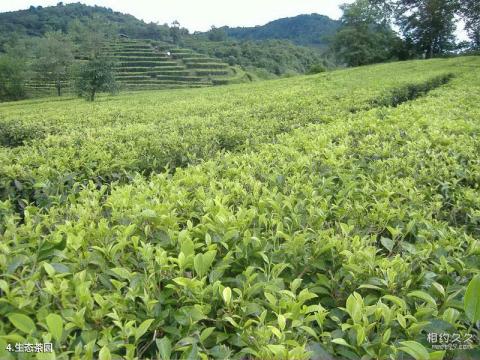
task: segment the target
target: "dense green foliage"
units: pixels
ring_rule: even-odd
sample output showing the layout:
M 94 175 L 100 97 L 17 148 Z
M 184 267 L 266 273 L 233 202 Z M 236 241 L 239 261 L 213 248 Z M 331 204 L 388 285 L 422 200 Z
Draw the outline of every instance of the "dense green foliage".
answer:
M 225 32 L 227 36 L 239 40 L 270 40 L 274 39 L 281 40 L 288 40 L 298 45 L 320 47 L 324 47 L 328 45 L 330 37 L 335 34 L 339 26 L 339 22 L 331 19 L 327 16 L 316 14 L 300 15 L 295 17 L 279 19 L 268 23 L 264 25 L 250 28 L 222 28 Z
M 113 42 L 108 47 L 110 56 L 117 61 L 116 76 L 123 89 L 157 89 L 173 87 L 199 87 L 239 82 L 250 81 L 245 75 L 244 71 L 237 67 L 232 67 L 216 58 L 195 52 L 188 48 L 180 48 L 168 43 L 152 41 L 122 40 Z
M 287 41 L 276 40 L 256 41 L 235 41 L 231 40 L 221 41 L 208 41 L 205 35 L 196 35 L 189 39 L 185 39 L 185 45 L 197 51 L 213 57 L 219 58 L 231 65 L 240 65 L 247 68 L 251 67 L 264 69 L 272 74 L 279 75 L 294 73 L 304 73 L 310 70 L 312 66 L 319 64 L 326 64 L 325 58 L 318 50 L 295 45 Z
M 7 44 L 19 39 L 45 36 L 48 32 L 57 31 L 65 33 L 73 44 L 77 58 L 91 58 L 100 54 L 108 41 L 117 40 L 119 35 L 139 40 L 151 40 L 162 43 L 170 49 L 177 48 L 193 49 L 211 57 L 219 58 L 231 64 L 247 67 L 258 73 L 266 73 L 264 77 L 287 74 L 307 72 L 313 65 L 326 63 L 317 50 L 297 46 L 289 41 L 227 41 L 225 28 L 215 29 L 205 34 L 190 35 L 177 21 L 169 26 L 165 25 L 147 24 L 129 15 L 118 13 L 103 7 L 91 7 L 77 3 L 50 7 L 32 7 L 26 10 L 0 14 L 0 53 L 7 48 Z M 320 15 L 312 15 L 289 19 L 283 19 L 266 26 L 265 35 L 269 39 L 283 38 L 298 42 L 301 38 L 307 40 L 306 45 L 326 45 L 324 35 L 330 35 L 335 29 L 336 22 Z M 36 76 L 33 84 L 35 88 L 49 88 L 44 84 L 54 84 L 62 86 L 63 82 L 46 80 L 51 76 Z M 141 82 L 136 81 L 136 88 L 142 88 Z M 291 33 L 298 40 L 284 36 Z M 239 79 L 243 76 L 238 74 L 233 77 Z M 34 54 L 29 54 L 32 59 Z M 273 30 L 269 31 L 271 25 Z
M 103 7 L 91 7 L 78 3 L 41 8 L 32 6 L 31 9 L 0 14 L 0 53 L 20 39 L 29 39 L 41 36 L 53 31 L 59 31 L 68 35 L 76 51 L 77 59 L 94 57 L 107 38 L 111 40 L 120 37 L 134 39 L 150 40 L 169 44 L 170 48 L 193 49 L 203 54 L 243 68 L 239 75 L 232 70 L 234 82 L 309 72 L 316 66 L 331 68 L 333 64 L 355 66 L 394 60 L 400 60 L 451 54 L 455 51 L 477 49 L 479 42 L 479 9 L 476 1 L 464 0 L 424 0 L 420 1 L 402 0 L 358 0 L 345 6 L 342 21 L 336 21 L 319 14 L 304 15 L 276 20 L 264 25 L 251 28 L 212 28 L 209 32 L 191 34 L 176 21 L 169 25 L 148 24 L 129 15 L 119 13 Z M 455 18 L 462 18 L 473 43 L 460 45 L 454 43 Z M 71 80 L 51 80 L 53 76 L 39 77 L 33 80 L 33 88 L 47 91 L 54 84 L 58 91 Z M 159 88 L 148 83 L 159 83 L 154 79 L 132 77 L 136 88 Z M 199 86 L 195 82 L 219 84 L 232 83 L 223 78 L 218 81 L 206 79 L 191 80 L 190 86 Z M 391 29 L 394 23 L 401 31 L 402 39 Z
M 70 102 L 59 111 L 59 104 L 54 102 L 36 103 L 34 112 L 26 113 L 22 106 L 6 106 L 10 110 L 3 120 L 0 141 L 6 147 L 0 155 L 4 165 L 0 170 L 0 199 L 11 198 L 16 200 L 18 208 L 23 206 L 23 198 L 44 208 L 64 199 L 77 181 L 86 184 L 90 180 L 100 184 L 118 180 L 129 181 L 136 172 L 149 173 L 162 171 L 166 166 L 177 168 L 211 157 L 221 150 L 241 150 L 272 139 L 279 134 L 309 123 L 320 123 L 379 105 L 390 105 L 389 101 L 401 101 L 409 97 L 397 90 L 409 85 L 419 87 L 433 78 L 443 78 L 445 74 L 443 64 L 415 64 L 426 72 L 412 72 L 410 64 L 396 66 L 397 77 L 391 77 L 391 67 L 367 68 L 360 72 L 342 71 L 332 76 L 328 72 L 319 77 L 282 80 L 241 86 L 223 91 L 216 90 L 166 93 L 160 99 L 157 93 L 145 93 L 141 96 L 121 95 L 115 100 L 104 102 L 101 97 L 93 119 L 91 106 L 83 103 Z M 278 99 L 280 105 L 268 104 L 272 98 Z M 30 149 L 27 154 L 24 150 L 23 143 Z M 44 115 L 38 118 L 38 110 Z M 260 118 L 262 126 L 257 126 Z
M 118 90 L 160 89 L 186 87 L 199 87 L 253 81 L 247 73 L 238 66 L 232 67 L 216 58 L 201 54 L 186 48 L 179 48 L 172 44 L 154 40 L 118 39 L 99 30 L 93 31 L 96 21 L 88 24 L 75 25 L 68 37 L 61 33 L 48 33 L 31 46 L 34 50 L 26 53 L 16 54 L 10 50 L 5 59 L 15 58 L 18 63 L 15 67 L 2 67 L 0 76 L 7 78 L 15 75 L 14 69 L 23 80 L 18 83 L 19 97 L 26 96 L 33 97 L 64 93 L 73 94 L 77 84 L 77 90 L 84 94 L 86 85 L 85 78 L 87 72 L 77 69 L 86 69 L 85 62 L 97 58 L 108 59 L 113 65 L 113 72 L 118 82 Z M 5 91 L 0 94 L 0 100 L 12 99 Z M 28 82 L 24 80 L 26 73 L 29 74 Z M 72 54 L 76 54 L 75 61 Z M 90 72 L 92 76 L 96 73 Z
M 395 4 L 395 9 L 396 21 L 401 27 L 404 37 L 412 41 L 418 52 L 423 53 L 428 58 L 447 52 L 454 49 L 455 38 L 454 31 L 456 27 L 455 15 L 459 13 L 459 0 L 393 0 Z
M 97 57 L 87 61 L 86 63 L 81 65 L 77 73 L 75 88 L 79 96 L 85 97 L 88 101 L 94 101 L 96 94 L 100 92 L 108 92 L 106 91 L 114 92 L 116 89 L 116 84 L 114 76 L 114 62 L 107 58 Z
M 447 54 L 451 55 L 477 48 L 479 40 L 480 8 L 477 1 L 459 0 L 357 0 L 351 3 L 342 5 L 343 14 L 340 28 L 334 37 L 331 48 L 336 54 L 339 62 L 350 66 L 354 66 L 389 61 L 397 59 L 430 58 Z M 455 31 L 460 19 L 463 21 L 471 42 L 456 43 Z M 392 30 L 395 24 L 397 31 Z
M 24 63 L 17 58 L 8 55 L 6 56 L 0 56 L 0 100 L 13 100 L 22 99 L 25 95 L 25 90 L 24 86 L 25 82 L 25 78 Z
M 336 54 L 338 60 L 350 66 L 357 66 L 388 61 L 393 59 L 397 59 L 403 45 L 401 40 L 384 19 L 384 13 L 376 6 L 371 4 L 370 0 L 358 0 L 350 4 L 346 4 L 342 5 L 343 15 L 341 19 L 341 27 L 335 35 L 332 44 L 332 48 Z
M 479 335 L 474 323 L 480 314 L 477 293 L 480 256 L 479 150 L 477 141 L 480 95 L 479 58 L 465 58 L 397 63 L 223 88 L 181 90 L 103 97 L 93 104 L 77 100 L 32 101 L 0 104 L 1 219 L 0 268 L 0 356 L 11 359 L 4 349 L 8 342 L 54 342 L 55 355 L 38 358 L 75 359 L 261 358 L 266 359 L 390 358 L 445 359 L 455 354 L 432 350 L 427 341 L 427 331 Z
M 41 38 L 36 49 L 35 64 L 35 68 L 44 80 L 53 82 L 57 91 L 57 95 L 61 97 L 61 92 L 64 82 L 68 80 L 70 69 L 73 63 L 74 57 L 72 44 L 65 35 L 59 32 L 54 32 L 52 33 L 47 33 L 45 37 Z
M 460 7 L 463 17 L 465 21 L 465 28 L 472 42 L 474 49 L 480 49 L 480 2 L 473 0 L 460 0 Z
M 148 24 L 130 15 L 115 12 L 107 8 L 96 6 L 89 6 L 78 3 L 71 3 L 73 4 L 59 5 L 50 7 L 32 6 L 27 10 L 16 11 L 12 12 L 0 13 L 0 52 L 2 49 L 2 44 L 8 41 L 13 35 L 22 36 L 42 36 L 51 31 L 60 31 L 64 33 L 69 32 L 70 28 L 76 24 L 81 23 L 86 23 L 94 19 L 98 22 L 111 29 L 112 32 L 124 34 L 132 38 L 161 39 L 169 39 L 169 29 L 167 25 L 160 26 L 152 23 Z

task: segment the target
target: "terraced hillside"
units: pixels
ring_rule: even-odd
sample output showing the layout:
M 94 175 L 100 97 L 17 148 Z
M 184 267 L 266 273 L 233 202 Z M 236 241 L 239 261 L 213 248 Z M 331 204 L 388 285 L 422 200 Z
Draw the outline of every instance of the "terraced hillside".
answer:
M 134 90 L 180 88 L 187 87 L 192 88 L 226 84 L 236 82 L 249 81 L 245 73 L 240 67 L 232 67 L 218 59 L 199 54 L 190 49 L 176 48 L 173 44 L 142 40 L 120 39 L 107 45 L 107 53 L 117 62 L 116 75 L 121 90 Z M 27 84 L 27 91 L 31 97 L 55 95 L 55 87 L 53 83 L 46 82 L 35 76 Z M 72 93 L 73 83 L 64 83 L 65 93 Z M 77 61 L 83 61 L 82 55 L 77 55 Z
M 112 56 L 117 62 L 118 80 L 124 89 L 153 89 L 191 87 L 201 87 L 228 83 L 241 71 L 231 67 L 217 59 L 196 53 L 189 49 L 175 48 L 172 44 L 157 42 L 150 42 L 134 40 L 120 40 L 110 45 L 109 50 Z
M 55 83 L 46 81 L 40 78 L 35 74 L 33 78 L 27 81 L 25 88 L 27 93 L 29 97 L 35 97 L 54 96 L 56 93 Z M 62 89 L 62 94 L 69 94 L 73 93 L 73 82 L 64 82 L 63 84 L 64 88 L 64 92 Z

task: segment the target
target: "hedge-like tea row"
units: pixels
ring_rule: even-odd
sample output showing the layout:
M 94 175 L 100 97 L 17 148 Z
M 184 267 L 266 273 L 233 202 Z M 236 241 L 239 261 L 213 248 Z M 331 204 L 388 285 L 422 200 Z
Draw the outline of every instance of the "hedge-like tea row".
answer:
M 210 63 L 196 62 L 188 62 L 190 63 L 186 63 L 186 67 L 192 69 L 223 69 L 228 68 L 228 65 L 223 63 L 209 62 Z
M 119 74 L 118 78 L 124 89 L 125 84 L 129 85 L 172 84 L 177 83 L 182 86 L 187 82 L 194 84 L 202 84 L 206 85 L 219 84 L 228 84 L 228 79 L 221 79 L 216 83 L 216 79 L 211 77 L 229 76 L 228 65 L 220 62 L 219 60 L 206 57 L 187 49 L 166 49 L 159 51 L 157 45 L 153 44 L 149 48 L 122 50 L 119 46 L 124 43 L 120 42 L 116 47 L 111 47 L 111 52 L 118 63 L 117 69 Z M 169 71 L 148 71 L 149 68 L 153 69 L 164 68 Z M 170 56 L 166 54 L 167 50 L 171 52 Z M 169 70 L 178 70 L 173 73 Z
M 130 73 L 130 72 L 134 73 L 138 72 L 139 73 L 143 73 L 149 71 L 162 71 L 181 70 L 185 70 L 185 66 L 176 65 L 174 66 L 150 67 L 118 67 L 116 68 L 116 72 L 121 73 L 125 72 Z
M 199 57 L 194 57 L 182 58 L 182 61 L 186 63 L 194 64 L 201 63 L 221 63 L 221 60 L 219 59 L 214 59 L 209 57 L 201 56 L 197 56 Z
M 208 84 L 212 84 L 203 78 L 196 78 L 186 77 L 182 80 L 180 77 L 173 79 L 169 79 L 169 77 L 164 78 L 156 78 L 136 79 L 130 80 L 132 79 L 119 80 L 120 85 L 125 83 L 134 85 L 153 84 L 183 84 L 187 83 L 196 84 L 203 83 Z
M 159 105 L 179 95 L 191 97 L 162 112 L 161 121 L 173 113 L 180 119 L 194 110 L 209 123 L 211 115 L 224 109 L 222 119 L 232 132 L 242 130 L 223 115 L 239 116 L 238 106 L 256 121 L 257 131 L 265 131 L 268 117 L 280 122 L 290 114 L 297 125 L 306 125 L 276 138 L 275 143 L 260 143 L 237 154 L 220 154 L 198 165 L 145 178 L 137 174 L 129 184 L 97 187 L 93 182 L 84 190 L 74 188 L 64 205 L 52 205 L 48 211 L 27 205 L 22 223 L 10 201 L 1 203 L 0 290 L 0 356 L 6 360 L 14 358 L 4 350 L 7 343 L 53 342 L 55 353 L 51 359 L 170 359 L 304 359 L 329 357 L 351 359 L 442 359 L 467 357 L 463 353 L 432 350 L 427 337 L 428 332 L 478 336 L 475 311 L 464 311 L 476 302 L 475 294 L 464 290 L 478 288 L 480 255 L 479 137 L 480 72 L 467 72 L 457 64 L 480 65 L 478 57 L 367 67 L 307 78 L 282 80 L 246 86 L 173 92 L 160 100 Z M 380 98 L 406 84 L 420 84 L 446 72 L 456 74 L 447 85 L 397 106 L 367 109 L 367 98 Z M 107 112 L 110 101 L 118 110 L 118 98 L 97 103 L 97 116 L 88 117 L 94 129 L 125 123 L 149 124 L 144 95 L 130 103 L 121 103 L 131 113 Z M 78 103 L 70 114 L 57 114 L 57 121 L 68 124 L 65 133 L 82 126 L 82 112 L 93 114 Z M 7 105 L 8 116 L 43 109 L 46 116 L 47 103 L 38 105 Z M 110 132 L 110 146 L 118 146 L 121 154 L 138 148 L 123 141 Z M 323 114 L 323 122 L 308 126 L 320 108 L 332 108 Z M 197 142 L 196 133 L 183 133 L 183 141 Z M 65 143 L 59 142 L 57 157 L 63 155 Z M 162 129 L 157 139 L 170 133 Z M 176 120 L 171 129 L 183 126 Z M 396 79 L 383 77 L 394 72 Z M 221 96 L 230 101 L 216 102 Z
M 222 91 L 155 93 L 134 97 L 121 95 L 110 101 L 101 99 L 93 107 L 79 100 L 63 102 L 60 110 L 57 103 L 39 103 L 28 111 L 19 104 L 5 109 L 5 121 L 18 121 L 23 130 L 19 135 L 14 135 L 14 146 L 0 150 L 0 159 L 4 165 L 0 169 L 0 200 L 12 198 L 21 214 L 25 201 L 34 202 L 41 207 L 47 207 L 54 203 L 66 201 L 74 183 L 85 183 L 91 180 L 100 185 L 114 181 L 129 181 L 136 172 L 149 173 L 163 171 L 167 165 L 171 168 L 181 167 L 212 157 L 219 151 L 235 151 L 247 149 L 257 144 L 275 141 L 276 135 L 310 123 L 322 123 L 374 106 L 376 99 L 383 98 L 394 89 L 409 84 L 422 84 L 436 77 L 442 77 L 449 68 L 447 61 L 405 63 L 355 69 L 306 77 L 274 81 L 246 87 L 241 85 Z M 172 81 L 150 80 L 138 80 L 137 84 L 127 83 L 128 87 L 171 85 Z M 7 144 L 12 136 L 7 126 L 0 135 Z M 393 70 L 399 75 L 394 78 L 388 75 Z M 26 146 L 18 146 L 23 135 Z
M 162 81 L 157 83 L 144 83 L 140 84 L 136 83 L 129 83 L 122 85 L 122 89 L 127 90 L 154 90 L 175 89 L 185 89 L 207 87 L 212 86 L 208 83 L 194 83 L 188 82 L 166 81 Z
M 183 76 L 192 74 L 192 72 L 188 70 L 166 70 L 164 71 L 161 70 L 157 71 L 148 71 L 147 74 L 151 76 L 167 75 L 178 76 Z
M 123 61 L 122 60 L 121 65 L 127 67 L 156 67 L 177 66 L 178 64 L 174 61 L 158 59 L 156 60 L 135 60 Z
M 132 51 L 127 51 L 121 50 L 123 51 L 117 51 L 113 54 L 118 57 L 141 57 L 139 58 L 146 57 L 164 57 L 167 55 L 160 53 L 148 51 L 136 51 L 138 50 Z
M 228 75 L 230 71 L 226 70 L 214 70 L 210 69 L 212 70 L 195 70 L 195 74 L 199 75 L 200 76 L 212 75 L 219 76 Z

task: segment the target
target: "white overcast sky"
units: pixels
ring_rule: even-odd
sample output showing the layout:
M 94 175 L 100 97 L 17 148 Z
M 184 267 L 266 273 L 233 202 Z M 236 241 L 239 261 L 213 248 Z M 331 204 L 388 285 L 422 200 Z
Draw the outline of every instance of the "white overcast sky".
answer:
M 107 7 L 117 11 L 130 14 L 147 22 L 170 23 L 175 20 L 179 21 L 182 26 L 187 28 L 191 31 L 206 31 L 213 25 L 218 27 L 226 25 L 231 27 L 263 25 L 268 22 L 276 19 L 304 14 L 319 13 L 337 20 L 341 15 L 340 4 L 353 2 L 353 0 L 232 0 L 92 0 L 77 0 L 75 1 L 62 1 L 66 3 L 79 2 L 89 5 L 95 5 Z M 60 0 L 0 0 L 0 12 L 11 11 L 29 8 L 31 6 L 49 6 L 56 5 Z M 463 40 L 467 37 L 459 28 L 456 35 Z
M 319 13 L 337 19 L 342 15 L 338 5 L 345 2 L 352 2 L 352 0 L 244 0 L 132 0 L 78 0 L 76 1 L 63 1 L 64 3 L 79 2 L 89 5 L 97 5 L 111 8 L 116 11 L 127 13 L 148 22 L 170 23 L 175 20 L 179 21 L 181 25 L 192 31 L 198 30 L 203 31 L 207 30 L 213 25 L 218 27 L 223 25 L 234 26 L 250 26 L 261 25 L 278 18 L 294 16 L 301 14 Z M 60 0 L 0 0 L 0 12 L 26 9 L 30 6 L 49 6 L 57 4 Z

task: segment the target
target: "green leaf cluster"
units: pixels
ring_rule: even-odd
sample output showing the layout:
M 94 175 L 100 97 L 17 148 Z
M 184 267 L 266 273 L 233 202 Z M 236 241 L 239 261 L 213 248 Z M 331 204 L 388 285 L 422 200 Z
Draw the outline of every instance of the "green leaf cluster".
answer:
M 19 180 L 13 186 L 31 191 L 36 202 L 20 201 L 15 192 L 5 192 L 0 203 L 0 358 L 12 359 L 3 345 L 18 342 L 53 342 L 56 359 L 246 359 L 305 359 L 327 357 L 352 359 L 438 359 L 469 354 L 433 351 L 427 341 L 427 332 L 477 334 L 478 300 L 480 197 L 478 193 L 480 73 L 469 70 L 480 65 L 476 57 L 383 65 L 261 84 L 209 90 L 143 94 L 131 98 L 131 103 L 105 98 L 93 105 L 75 100 L 69 104 L 78 110 L 58 109 L 59 102 L 0 105 L 7 119 L 23 113 L 25 124 L 35 124 L 33 112 L 44 108 L 45 139 L 1 150 L 2 171 L 13 179 L 20 174 L 35 181 L 31 189 Z M 172 154 L 186 154 L 187 145 L 219 141 L 220 131 L 203 139 L 201 130 L 211 121 L 232 136 L 242 134 L 234 152 L 205 153 L 174 172 L 160 172 L 154 164 L 162 147 L 155 148 L 156 140 Z M 390 94 L 394 85 L 424 82 L 454 72 L 454 76 L 447 85 L 421 94 L 425 96 L 390 107 L 374 105 L 373 99 Z M 114 171 L 130 177 L 108 184 L 98 174 Z M 153 112 L 160 95 L 178 105 Z M 236 118 L 255 124 L 258 134 L 245 132 Z M 180 138 L 177 150 L 165 146 L 173 133 Z M 63 182 L 57 180 L 76 166 L 78 171 Z M 178 106 L 186 94 L 193 96 L 186 108 Z M 61 190 L 52 197 L 47 188 L 55 183 Z M 200 126 L 186 120 L 193 112 Z M 385 73 L 397 73 L 396 81 L 386 78 Z M 151 172 L 136 173 L 140 164 Z M 287 126 L 283 129 L 272 127 L 275 121 Z M 314 120 L 323 111 L 326 122 Z M 93 181 L 83 187 L 84 178 Z

